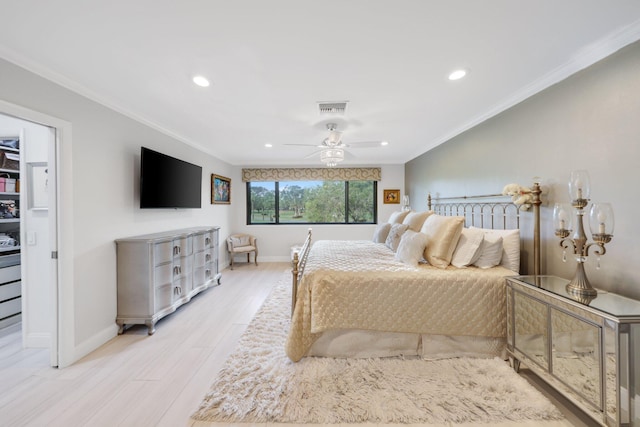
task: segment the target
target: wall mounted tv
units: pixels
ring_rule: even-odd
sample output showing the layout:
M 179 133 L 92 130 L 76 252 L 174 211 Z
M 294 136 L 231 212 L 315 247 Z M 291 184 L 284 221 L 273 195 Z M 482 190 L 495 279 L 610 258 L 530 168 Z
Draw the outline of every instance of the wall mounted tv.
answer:
M 140 193 L 140 208 L 201 208 L 202 192 L 202 167 L 172 157 L 141 146 Z

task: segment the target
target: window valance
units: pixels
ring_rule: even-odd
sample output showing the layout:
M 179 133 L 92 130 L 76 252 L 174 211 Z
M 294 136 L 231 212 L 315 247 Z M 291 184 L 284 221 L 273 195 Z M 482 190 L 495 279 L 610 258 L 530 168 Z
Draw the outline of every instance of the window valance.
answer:
M 381 168 L 246 168 L 242 168 L 242 182 L 249 182 L 280 181 L 333 181 L 381 181 Z

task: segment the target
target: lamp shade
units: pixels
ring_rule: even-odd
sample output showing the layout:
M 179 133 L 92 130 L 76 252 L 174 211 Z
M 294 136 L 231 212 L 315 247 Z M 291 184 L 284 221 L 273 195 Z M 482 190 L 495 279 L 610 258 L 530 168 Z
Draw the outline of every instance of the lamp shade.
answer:
M 613 235 L 614 225 L 614 216 L 612 207 L 610 203 L 594 203 L 591 208 L 589 218 L 589 224 L 592 235 Z
M 569 192 L 572 200 L 590 199 L 590 184 L 589 175 L 586 170 L 576 170 L 571 172 L 569 184 Z
M 553 222 L 555 230 L 572 230 L 572 207 L 567 203 L 557 203 L 554 205 L 553 218 Z

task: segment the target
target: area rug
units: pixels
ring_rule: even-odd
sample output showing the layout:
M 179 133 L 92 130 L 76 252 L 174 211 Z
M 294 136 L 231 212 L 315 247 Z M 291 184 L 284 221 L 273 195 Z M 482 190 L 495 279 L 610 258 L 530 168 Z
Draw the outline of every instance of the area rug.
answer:
M 238 346 L 225 363 L 193 418 L 199 421 L 219 422 L 286 423 L 322 423 L 326 424 L 349 423 L 493 423 L 532 420 L 559 420 L 564 417 L 551 402 L 510 368 L 507 362 L 497 359 L 481 359 L 461 358 L 432 361 L 400 358 L 354 359 L 306 358 L 297 363 L 291 362 L 283 351 L 290 318 L 290 276 L 278 282 L 240 340 Z

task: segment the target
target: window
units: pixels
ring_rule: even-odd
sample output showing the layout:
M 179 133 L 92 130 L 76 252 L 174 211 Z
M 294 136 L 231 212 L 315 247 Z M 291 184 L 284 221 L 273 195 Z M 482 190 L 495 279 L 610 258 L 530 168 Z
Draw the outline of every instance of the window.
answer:
M 377 190 L 377 181 L 287 181 L 265 182 L 247 182 L 247 224 L 372 224 L 376 222 Z

